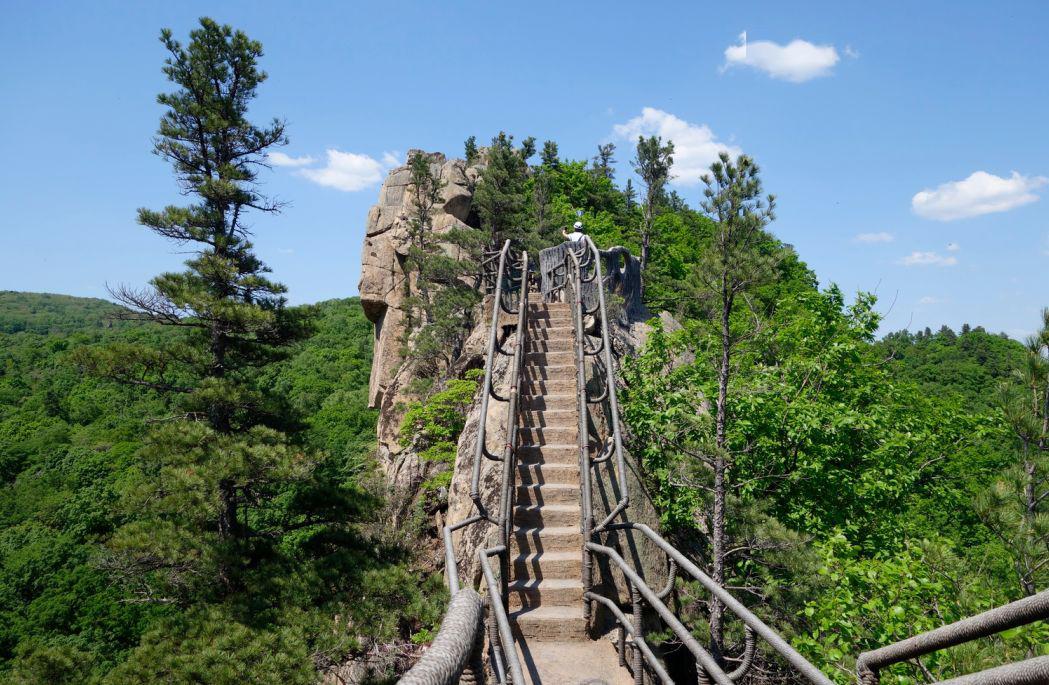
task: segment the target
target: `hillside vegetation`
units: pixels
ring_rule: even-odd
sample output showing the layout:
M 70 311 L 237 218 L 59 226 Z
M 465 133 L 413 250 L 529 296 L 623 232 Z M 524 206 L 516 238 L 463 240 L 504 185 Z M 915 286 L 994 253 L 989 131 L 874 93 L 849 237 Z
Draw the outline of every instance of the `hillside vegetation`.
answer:
M 438 586 L 414 576 L 404 563 L 412 558 L 391 535 L 372 539 L 367 523 L 381 518 L 381 492 L 370 483 L 375 412 L 366 407 L 372 335 L 357 298 L 316 305 L 316 332 L 256 380 L 285 396 L 302 421 L 293 441 L 359 503 L 354 524 L 306 527 L 239 593 L 207 608 L 188 612 L 178 604 L 143 601 L 133 588 L 114 583 L 111 550 L 114 531 L 141 515 L 124 507 L 121 499 L 136 482 L 139 455 L 149 446 L 143 428 L 170 420 L 173 405 L 157 394 L 86 377 L 78 367 L 72 351 L 120 343 L 162 342 L 171 331 L 143 323 L 114 331 L 91 321 L 79 330 L 74 322 L 54 321 L 65 333 L 2 333 L 0 341 L 0 681 L 30 683 L 155 682 L 155 673 L 167 672 L 175 683 L 195 672 L 207 682 L 313 682 L 315 669 L 367 648 L 371 640 L 405 640 L 434 623 L 440 610 L 424 595 Z M 16 322 L 33 294 L 18 294 L 0 305 L 0 317 Z M 75 315 L 97 307 L 96 301 L 67 297 L 62 304 Z M 235 658 L 209 667 L 204 656 L 210 648 Z
M 68 333 L 93 329 L 117 328 L 127 324 L 115 316 L 125 309 L 101 299 L 75 297 L 56 294 L 0 291 L 0 333 L 15 333 L 23 331 L 37 333 Z

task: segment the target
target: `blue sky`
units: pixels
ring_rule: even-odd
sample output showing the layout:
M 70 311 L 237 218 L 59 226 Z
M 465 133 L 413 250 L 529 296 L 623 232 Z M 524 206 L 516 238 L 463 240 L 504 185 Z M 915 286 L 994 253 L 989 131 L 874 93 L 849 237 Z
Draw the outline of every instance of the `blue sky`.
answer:
M 720 148 L 745 150 L 761 163 L 767 188 L 780 199 L 775 234 L 795 246 L 824 284 L 878 292 L 887 330 L 970 323 L 1020 336 L 1034 327 L 1039 309 L 1049 303 L 1049 72 L 1049 4 L 1040 2 L 808 3 L 635 3 L 499 2 L 299 3 L 255 2 L 6 3 L 0 30 L 0 131 L 7 162 L 0 167 L 0 288 L 105 297 L 105 283 L 142 285 L 155 273 L 180 266 L 179 250 L 135 224 L 135 209 L 180 202 L 169 168 L 149 151 L 159 115 L 155 94 L 166 89 L 158 31 L 167 26 L 184 39 L 201 14 L 233 24 L 265 44 L 264 68 L 271 74 L 253 111 L 256 118 L 286 117 L 291 141 L 284 154 L 315 161 L 301 167 L 281 166 L 264 175 L 265 189 L 292 204 L 280 217 L 256 221 L 256 246 L 297 303 L 356 294 L 365 215 L 378 194 L 377 171 L 412 147 L 458 154 L 467 135 L 485 141 L 499 131 L 557 141 L 564 157 L 589 158 L 600 141 L 618 142 L 621 180 L 629 174 L 630 135 L 656 131 L 678 139 L 677 190 L 698 205 L 697 170 Z

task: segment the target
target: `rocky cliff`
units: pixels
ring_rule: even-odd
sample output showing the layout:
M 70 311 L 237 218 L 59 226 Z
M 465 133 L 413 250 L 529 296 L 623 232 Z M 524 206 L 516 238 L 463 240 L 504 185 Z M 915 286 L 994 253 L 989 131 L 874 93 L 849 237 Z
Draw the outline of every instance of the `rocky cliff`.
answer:
M 362 268 L 359 289 L 363 310 L 374 326 L 375 341 L 369 389 L 370 406 L 380 409 L 378 429 L 378 461 L 390 480 L 398 488 L 414 488 L 426 478 L 427 465 L 420 462 L 417 455 L 399 446 L 398 431 L 405 404 L 414 398 L 409 388 L 414 377 L 411 359 L 405 357 L 402 350 L 405 333 L 405 262 L 409 247 L 409 218 L 412 200 L 409 190 L 410 170 L 406 165 L 390 171 L 381 188 L 378 201 L 369 211 L 362 254 Z M 462 160 L 448 160 L 442 153 L 423 153 L 429 157 L 435 175 L 444 182 L 442 204 L 435 211 L 433 226 L 437 234 L 475 223 L 471 213 L 473 191 L 481 165 L 468 165 Z M 448 254 L 455 256 L 455 247 L 445 244 Z M 408 159 L 420 151 L 411 150 Z
M 404 296 L 406 275 L 404 265 L 408 249 L 411 202 L 408 167 L 391 170 L 380 191 L 378 203 L 369 211 L 364 247 L 360 293 L 365 313 L 375 326 L 375 345 L 370 384 L 371 404 L 381 410 L 377 428 L 379 464 L 404 502 L 415 498 L 422 483 L 440 466 L 424 461 L 409 448 L 400 446 L 398 433 L 406 405 L 415 398 L 411 390 L 416 376 L 411 359 L 402 353 L 405 330 Z M 435 212 L 434 229 L 438 234 L 454 227 L 476 226 L 476 216 L 472 210 L 474 188 L 483 166 L 447 159 L 441 153 L 427 153 L 435 172 L 445 182 L 442 206 Z M 433 516 L 431 531 L 438 531 L 444 523 L 460 521 L 472 514 L 469 494 L 472 463 L 481 418 L 479 396 L 467 411 L 465 429 L 460 437 L 450 487 L 430 509 Z M 641 347 L 650 327 L 639 320 L 644 315 L 643 308 L 631 305 L 629 292 L 610 323 L 616 365 Z M 462 579 L 477 586 L 481 576 L 475 552 L 497 534 L 494 526 L 477 525 L 460 532 L 454 540 Z M 493 302 L 488 296 L 472 317 L 476 324 L 450 374 L 483 366 Z M 655 526 L 659 520 L 644 489 L 636 463 L 628 459 L 631 518 Z M 608 543 L 620 545 L 656 586 L 662 573 L 660 555 L 647 551 L 642 541 L 609 539 Z M 611 462 L 598 469 L 594 482 L 597 514 L 614 506 L 619 497 Z M 505 438 L 506 404 L 490 402 L 487 420 L 488 449 L 498 453 Z M 495 506 L 499 479 L 499 464 L 485 460 L 481 472 L 481 495 L 487 507 Z M 494 368 L 493 385 L 503 393 L 509 384 L 509 357 L 498 357 Z M 612 283 L 629 282 L 629 262 L 620 272 L 608 274 Z M 513 326 L 499 327 L 508 347 L 512 344 Z M 621 261 L 621 253 L 613 251 L 606 272 Z M 437 560 L 439 539 L 435 536 L 430 542 Z M 595 418 L 599 431 L 607 430 L 601 417 Z M 610 575 L 605 580 L 617 586 L 622 582 Z

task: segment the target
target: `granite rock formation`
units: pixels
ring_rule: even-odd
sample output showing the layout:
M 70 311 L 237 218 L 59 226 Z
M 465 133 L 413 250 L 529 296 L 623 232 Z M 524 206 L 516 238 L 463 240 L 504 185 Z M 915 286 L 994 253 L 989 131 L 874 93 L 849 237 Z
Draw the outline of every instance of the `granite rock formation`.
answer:
M 381 188 L 378 201 L 369 211 L 362 254 L 362 268 L 359 289 L 362 306 L 367 317 L 374 325 L 374 353 L 369 388 L 369 404 L 381 412 L 378 428 L 378 456 L 380 465 L 396 487 L 414 488 L 426 478 L 426 465 L 399 445 L 397 434 L 404 406 L 413 398 L 409 390 L 410 382 L 414 378 L 411 360 L 403 357 L 402 349 L 405 332 L 405 262 L 409 247 L 409 219 L 412 207 L 410 188 L 410 169 L 406 165 L 391 170 Z M 444 183 L 442 205 L 434 211 L 434 230 L 438 235 L 456 227 L 465 227 L 475 221 L 471 216 L 473 191 L 481 166 L 454 159 L 449 160 L 442 154 L 410 150 L 408 158 L 420 152 L 429 158 L 434 172 Z M 457 248 L 445 244 L 446 251 L 453 257 Z

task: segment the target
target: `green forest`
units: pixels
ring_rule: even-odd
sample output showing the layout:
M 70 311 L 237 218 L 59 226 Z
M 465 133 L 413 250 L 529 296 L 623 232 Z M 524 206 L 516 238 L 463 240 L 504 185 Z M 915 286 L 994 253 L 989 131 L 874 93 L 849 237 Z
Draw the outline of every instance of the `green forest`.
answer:
M 285 121 L 254 124 L 248 107 L 265 80 L 262 46 L 241 32 L 204 18 L 185 43 L 162 31 L 170 90 L 157 98 L 164 110 L 152 152 L 171 165 L 184 206 L 137 210 L 141 227 L 189 252 L 184 271 L 160 274 L 144 287 L 114 288 L 113 302 L 35 293 L 0 292 L 0 681 L 14 683 L 314 683 L 330 667 L 381 649 L 404 652 L 432 640 L 447 599 L 442 576 L 418 541 L 433 534 L 424 518 L 390 526 L 391 494 L 374 460 L 377 412 L 367 407 L 373 332 L 356 297 L 293 307 L 252 243 L 249 216 L 280 211 L 281 204 L 262 195 L 264 154 L 288 141 Z M 425 377 L 401 435 L 449 466 L 478 375 L 453 364 L 477 320 L 481 250 L 506 240 L 530 250 L 556 244 L 578 216 L 598 247 L 623 245 L 641 260 L 645 305 L 674 316 L 681 328 L 665 331 L 656 318 L 646 346 L 624 364 L 621 400 L 629 447 L 656 505 L 664 533 L 838 682 L 852 682 L 856 654 L 1039 591 L 1049 586 L 1049 312 L 1025 344 L 974 325 L 881 335 L 877 298 L 820 284 L 799 253 L 775 237 L 775 206 L 754 159 L 722 155 L 693 198 L 668 189 L 675 149 L 670 141 L 642 137 L 631 150 L 601 145 L 591 160 L 564 159 L 555 142 L 497 132 L 486 145 L 467 139 L 463 160 L 483 163 L 474 196 L 476 225 L 435 239 L 432 230 L 442 188 L 427 161 L 408 159 L 415 212 L 406 269 L 414 275 L 403 355 L 418 360 Z M 897 683 L 926 682 L 1049 651 L 1049 626 L 1038 624 L 893 668 Z M 679 580 L 674 600 L 697 634 L 729 648 L 742 638 L 689 584 Z M 432 506 L 451 478 L 446 468 L 416 495 Z M 616 154 L 630 161 L 638 183 L 616 179 Z M 441 243 L 460 247 L 459 259 L 448 258 Z

